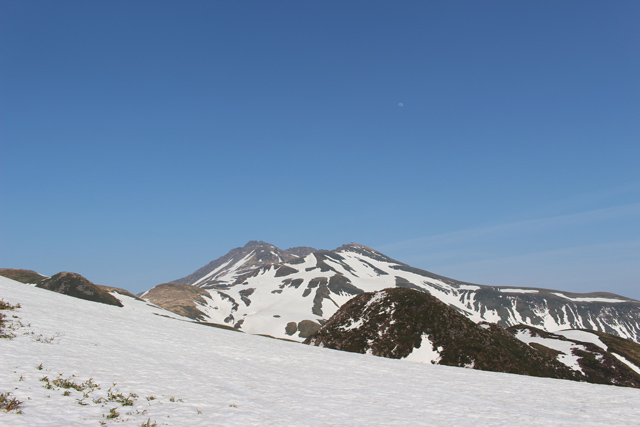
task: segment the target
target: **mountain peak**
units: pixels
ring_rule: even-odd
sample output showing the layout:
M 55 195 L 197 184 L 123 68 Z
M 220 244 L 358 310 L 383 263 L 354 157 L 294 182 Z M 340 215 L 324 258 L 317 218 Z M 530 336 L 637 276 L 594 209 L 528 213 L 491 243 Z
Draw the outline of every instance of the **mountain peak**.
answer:
M 359 250 L 363 250 L 374 251 L 373 249 L 367 246 L 363 245 L 354 242 L 350 242 L 352 243 L 345 244 L 336 249 L 336 251 L 354 249 Z
M 310 254 L 317 251 L 316 249 L 311 247 L 302 246 L 300 247 L 293 247 L 285 250 L 285 252 L 301 257 L 305 257 Z
M 277 247 L 267 242 L 261 241 L 252 240 L 245 244 L 244 248 L 263 247 L 275 248 Z

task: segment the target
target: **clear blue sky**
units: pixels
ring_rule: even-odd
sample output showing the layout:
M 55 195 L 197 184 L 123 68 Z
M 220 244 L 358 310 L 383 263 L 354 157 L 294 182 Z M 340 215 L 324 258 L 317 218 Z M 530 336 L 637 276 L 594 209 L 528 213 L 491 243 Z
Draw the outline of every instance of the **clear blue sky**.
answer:
M 640 2 L 630 1 L 313 1 L 172 1 L 5 1 L 0 2 L 0 267 L 33 269 L 48 276 L 62 270 L 79 272 L 96 283 L 140 291 L 186 275 L 249 240 L 265 240 L 282 248 L 302 246 L 331 249 L 352 241 L 370 246 L 399 260 L 452 278 L 491 285 L 545 287 L 579 292 L 608 291 L 640 299 Z

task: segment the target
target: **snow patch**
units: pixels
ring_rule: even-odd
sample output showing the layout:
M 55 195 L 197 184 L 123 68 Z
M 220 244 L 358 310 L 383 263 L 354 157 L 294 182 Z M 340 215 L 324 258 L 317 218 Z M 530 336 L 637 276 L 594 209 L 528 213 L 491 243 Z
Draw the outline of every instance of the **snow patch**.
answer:
M 480 286 L 470 285 L 459 285 L 457 288 L 457 289 L 462 290 L 468 290 L 473 291 L 481 289 Z
M 596 345 L 602 349 L 606 351 L 607 347 L 599 338 L 596 334 L 590 332 L 579 330 L 564 330 L 554 332 L 554 334 L 560 335 L 573 340 L 591 343 Z
M 586 350 L 586 348 L 579 344 L 569 341 L 562 340 L 537 336 L 534 337 L 529 330 L 520 330 L 516 335 L 517 338 L 529 345 L 532 343 L 536 343 L 555 350 L 559 352 L 557 360 L 564 364 L 573 370 L 578 371 L 584 374 L 578 362 L 579 358 L 572 353 L 574 349 Z
M 387 295 L 385 291 L 380 291 L 375 293 L 373 297 L 366 303 L 363 309 L 364 313 L 370 307 L 378 302 L 382 301 Z
M 404 359 L 409 361 L 416 362 L 425 363 L 436 364 L 440 361 L 441 357 L 442 347 L 435 348 L 428 334 L 422 334 L 420 347 L 414 348 L 414 350 Z
M 345 326 L 341 326 L 340 329 L 347 331 L 360 328 L 364 323 L 364 320 L 361 318 L 356 321 L 353 319 L 349 319 L 349 324 Z
M 570 297 L 561 293 L 553 292 L 552 294 L 569 300 L 575 302 L 597 302 L 618 303 L 627 302 L 629 301 L 618 299 L 598 297 Z
M 538 290 L 530 289 L 507 288 L 498 288 L 496 289 L 500 292 L 507 293 L 514 293 L 527 294 L 536 293 L 540 292 Z
M 639 374 L 640 374 L 640 367 L 637 366 L 627 359 L 620 355 L 612 352 L 611 354 L 612 354 L 618 359 L 625 364 L 634 371 Z

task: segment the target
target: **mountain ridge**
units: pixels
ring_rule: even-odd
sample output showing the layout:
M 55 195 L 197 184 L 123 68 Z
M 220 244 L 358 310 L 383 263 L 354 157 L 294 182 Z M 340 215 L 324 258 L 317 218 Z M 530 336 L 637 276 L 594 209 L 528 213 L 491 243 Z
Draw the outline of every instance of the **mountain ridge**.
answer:
M 263 334 L 302 341 L 305 337 L 299 336 L 300 329 L 309 330 L 310 322 L 320 326 L 347 301 L 358 294 L 393 287 L 403 287 L 427 292 L 459 311 L 476 323 L 483 321 L 497 323 L 503 327 L 524 324 L 552 331 L 563 329 L 589 329 L 602 331 L 638 341 L 640 337 L 640 301 L 605 292 L 579 293 L 532 287 L 500 287 L 460 281 L 426 271 L 395 260 L 367 246 L 355 243 L 345 244 L 333 250 L 314 250 L 306 248 L 307 255 L 298 256 L 261 241 L 251 241 L 243 247 L 236 248 L 188 276 L 172 283 L 193 285 L 207 291 L 197 307 L 207 322 L 228 324 L 249 333 Z M 152 288 L 143 296 L 151 298 L 155 292 Z

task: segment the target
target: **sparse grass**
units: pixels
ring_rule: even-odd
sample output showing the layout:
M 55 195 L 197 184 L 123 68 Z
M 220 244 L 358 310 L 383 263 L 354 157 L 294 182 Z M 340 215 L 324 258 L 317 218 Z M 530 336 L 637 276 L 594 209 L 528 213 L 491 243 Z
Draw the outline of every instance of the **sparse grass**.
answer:
M 23 402 L 18 400 L 14 397 L 11 397 L 10 391 L 5 393 L 0 393 L 0 410 L 7 412 L 14 411 L 19 414 L 22 414 L 20 407 Z
M 20 308 L 21 308 L 21 305 L 19 303 L 14 305 L 4 301 L 5 300 L 0 300 L 0 310 L 14 310 Z
M 117 406 L 109 409 L 108 413 L 102 414 L 103 418 L 100 422 L 101 425 L 107 425 L 107 421 L 124 422 L 126 417 L 135 413 L 141 415 L 147 415 L 147 409 L 141 411 L 133 408 L 139 395 L 135 393 L 124 394 L 116 388 L 117 384 L 114 381 L 109 389 L 100 393 L 101 395 L 94 394 L 97 390 L 101 390 L 101 386 L 93 381 L 93 377 L 83 382 L 73 375 L 66 377 L 59 373 L 57 378 L 53 379 L 46 375 L 42 376 L 39 380 L 45 389 L 60 391 L 63 396 L 67 396 L 76 397 L 75 402 L 80 406 L 99 405 L 104 407 L 112 403 Z M 144 426 L 157 426 L 157 423 L 148 418 L 147 422 L 142 424 Z M 170 402 L 179 402 L 184 403 L 183 399 L 177 398 L 173 395 L 169 399 Z M 123 412 L 125 415 L 123 419 L 117 409 L 131 407 L 128 411 Z M 146 398 L 150 405 L 157 397 L 149 394 Z M 74 396 L 74 390 L 82 394 L 82 397 Z M 36 369 L 43 370 L 44 368 L 41 363 Z M 198 414 L 203 414 L 198 409 Z
M 93 378 L 83 382 L 79 383 L 74 380 L 73 376 L 69 378 L 63 378 L 61 373 L 58 378 L 51 380 L 46 376 L 42 377 L 39 381 L 46 383 L 42 386 L 47 389 L 54 389 L 54 387 L 65 389 L 68 391 L 62 394 L 69 397 L 68 389 L 73 389 L 80 392 L 83 392 L 85 398 L 92 392 L 97 389 L 101 389 L 99 385 L 93 382 Z M 39 368 L 41 370 L 41 364 Z
M 16 335 L 10 331 L 15 331 L 18 327 L 22 326 L 21 322 L 13 320 L 9 320 L 6 314 L 0 312 L 0 338 L 9 339 L 13 339 Z M 20 304 L 13 305 L 0 299 L 0 311 L 11 311 L 16 309 L 21 308 Z M 13 319 L 17 319 L 17 316 L 13 316 Z
M 141 424 L 141 427 L 157 427 L 157 423 L 154 421 L 155 422 L 151 422 L 150 417 L 147 421 Z
M 41 334 L 35 335 L 34 331 L 29 333 L 25 333 L 25 335 L 32 335 L 32 337 L 33 341 L 38 342 L 49 344 L 52 344 L 56 339 L 61 337 L 65 334 L 58 332 L 51 337 L 47 337 Z

